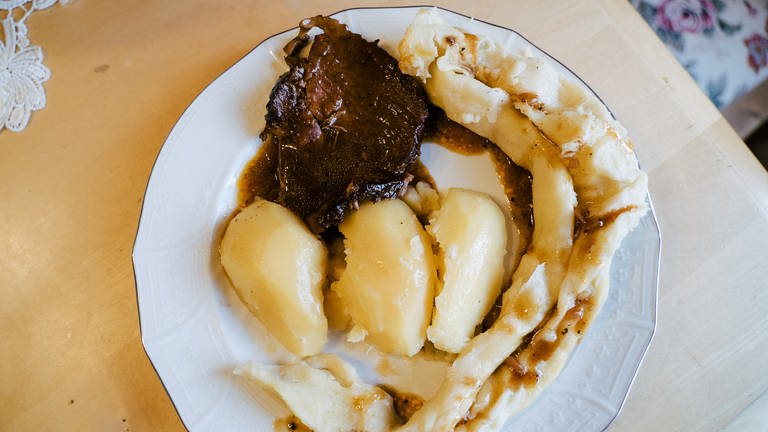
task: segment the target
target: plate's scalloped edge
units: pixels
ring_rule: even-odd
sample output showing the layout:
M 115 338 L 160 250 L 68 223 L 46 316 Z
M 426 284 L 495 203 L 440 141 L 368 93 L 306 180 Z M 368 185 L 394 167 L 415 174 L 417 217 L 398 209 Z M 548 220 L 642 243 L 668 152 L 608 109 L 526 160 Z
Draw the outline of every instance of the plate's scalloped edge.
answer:
M 186 430 L 190 430 L 172 397 L 147 348 L 142 329 L 141 313 L 136 265 L 137 246 L 144 213 L 144 207 L 149 190 L 150 183 L 159 159 L 164 149 L 173 136 L 179 125 L 192 106 L 196 104 L 204 93 L 220 78 L 262 45 L 273 38 L 299 30 L 298 26 L 267 36 L 222 71 L 197 93 L 192 102 L 186 107 L 172 127 L 162 144 L 154 160 L 148 176 L 138 221 L 132 249 L 132 265 L 139 331 L 142 342 L 142 348 L 172 405 L 180 421 Z M 606 108 L 615 120 L 616 117 L 610 108 L 593 88 L 570 68 L 544 50 L 517 31 L 507 27 L 479 19 L 468 15 L 435 5 L 405 5 L 401 6 L 369 6 L 353 7 L 340 10 L 328 15 L 334 16 L 351 11 L 362 10 L 397 9 L 433 8 L 514 33 L 527 43 L 545 55 L 551 60 L 559 64 L 584 85 Z M 660 279 L 662 244 L 662 239 L 658 221 L 650 195 L 647 196 L 649 204 L 649 212 L 658 237 L 658 261 L 656 267 L 656 282 L 653 288 L 653 326 L 642 353 L 635 368 L 624 396 L 615 414 L 601 431 L 607 430 L 623 409 L 634 381 L 655 335 L 658 323 L 658 288 Z
M 658 242 L 657 251 L 657 261 L 655 271 L 655 282 L 653 286 L 653 299 L 652 306 L 653 324 L 648 339 L 636 364 L 630 380 L 620 404 L 615 413 L 601 431 L 605 432 L 620 414 L 629 396 L 630 392 L 638 373 L 647 354 L 657 330 L 658 322 L 658 291 L 660 280 L 661 269 L 662 239 L 661 232 L 650 193 L 647 196 L 649 208 L 649 214 L 657 235 Z
M 149 189 L 150 183 L 159 159 L 166 145 L 173 136 L 184 116 L 188 113 L 190 109 L 213 84 L 217 80 L 266 42 L 273 38 L 298 30 L 298 26 L 267 36 L 258 43 L 250 50 L 235 61 L 213 79 L 202 89 L 197 94 L 189 105 L 184 110 L 169 132 L 159 150 L 154 160 L 147 179 L 147 183 L 142 199 L 142 203 L 133 243 L 131 264 L 132 264 L 139 330 L 140 337 L 142 341 L 142 348 L 172 405 L 178 417 L 185 429 L 189 431 L 190 427 L 186 423 L 170 393 L 167 386 L 162 377 L 159 373 L 150 353 L 149 353 L 142 329 L 141 310 L 140 306 L 138 282 L 136 266 L 137 247 L 141 230 L 141 226 L 144 215 L 145 205 L 146 199 L 150 191 Z
M 136 269 L 135 260 L 132 255 L 131 263 L 133 271 L 137 310 L 140 337 L 142 341 L 142 349 L 147 357 L 148 360 L 160 382 L 172 405 L 179 419 L 186 430 L 190 430 L 184 421 L 183 417 L 180 415 L 179 410 L 170 394 L 170 393 L 166 385 L 158 371 L 147 348 L 147 344 L 145 343 L 141 325 L 141 313 L 139 305 L 139 301 L 138 282 L 136 274 Z M 139 227 L 137 227 L 137 232 L 136 236 L 138 236 L 138 231 Z M 140 214 L 139 225 L 140 226 L 141 216 Z M 134 239 L 134 250 L 136 241 Z M 143 203 L 142 205 L 142 212 L 143 210 Z

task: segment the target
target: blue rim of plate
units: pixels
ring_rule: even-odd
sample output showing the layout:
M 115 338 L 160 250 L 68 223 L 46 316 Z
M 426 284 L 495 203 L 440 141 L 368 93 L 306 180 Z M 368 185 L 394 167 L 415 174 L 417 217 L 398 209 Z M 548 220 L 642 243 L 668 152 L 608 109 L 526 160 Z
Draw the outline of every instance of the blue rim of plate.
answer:
M 141 226 L 144 215 L 144 206 L 149 189 L 149 182 L 153 175 L 159 158 L 169 138 L 189 109 L 212 84 L 270 39 L 299 30 L 297 26 L 266 37 L 221 72 L 196 94 L 193 100 L 189 103 L 167 135 L 156 155 L 147 180 L 147 184 L 142 199 L 142 205 L 137 226 L 132 249 L 132 264 L 139 330 L 143 350 L 171 403 L 178 418 L 186 430 L 190 430 L 180 413 L 164 381 L 147 350 L 142 331 L 138 284 L 136 273 L 136 247 Z M 648 341 L 643 349 L 621 402 L 613 417 L 607 422 L 602 431 L 606 431 L 621 412 L 628 397 L 635 379 L 655 335 L 658 322 L 658 290 L 661 268 L 662 238 L 653 203 L 648 194 L 649 211 L 658 239 L 658 262 L 655 270 L 656 280 L 653 289 L 654 302 L 652 303 L 653 323 Z M 410 5 L 408 6 L 387 6 L 379 7 L 371 6 L 346 8 L 327 15 L 333 17 L 349 11 L 362 10 L 432 8 L 450 13 L 497 28 L 512 32 L 570 72 L 577 79 L 589 89 L 615 119 L 615 115 L 599 95 L 574 71 L 514 29 L 482 20 L 468 15 L 435 5 Z

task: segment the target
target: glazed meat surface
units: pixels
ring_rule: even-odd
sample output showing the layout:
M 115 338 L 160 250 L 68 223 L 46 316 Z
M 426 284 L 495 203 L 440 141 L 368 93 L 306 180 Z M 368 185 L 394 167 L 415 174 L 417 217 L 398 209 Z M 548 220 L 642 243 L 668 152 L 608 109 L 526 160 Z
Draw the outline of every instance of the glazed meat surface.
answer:
M 396 60 L 374 42 L 368 42 L 332 18 L 319 16 L 302 21 L 299 35 L 285 46 L 290 70 L 281 76 L 271 92 L 262 140 L 276 140 L 278 151 L 277 176 L 279 183 L 278 202 L 300 215 L 316 233 L 340 224 L 348 210 L 357 208 L 359 202 L 393 198 L 403 193 L 410 179 L 409 169 L 419 155 L 419 143 L 428 113 L 425 92 L 414 78 L 401 73 Z M 306 57 L 298 55 L 310 40 L 308 31 L 318 27 L 324 33 L 316 35 Z

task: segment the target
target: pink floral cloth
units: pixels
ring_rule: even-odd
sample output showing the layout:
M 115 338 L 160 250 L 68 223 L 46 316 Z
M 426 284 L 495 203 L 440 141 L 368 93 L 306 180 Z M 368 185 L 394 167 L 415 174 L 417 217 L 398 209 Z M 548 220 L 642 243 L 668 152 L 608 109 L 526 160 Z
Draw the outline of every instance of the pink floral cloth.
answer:
M 717 107 L 723 107 L 768 78 L 768 0 L 630 0 L 631 4 L 637 9 Z

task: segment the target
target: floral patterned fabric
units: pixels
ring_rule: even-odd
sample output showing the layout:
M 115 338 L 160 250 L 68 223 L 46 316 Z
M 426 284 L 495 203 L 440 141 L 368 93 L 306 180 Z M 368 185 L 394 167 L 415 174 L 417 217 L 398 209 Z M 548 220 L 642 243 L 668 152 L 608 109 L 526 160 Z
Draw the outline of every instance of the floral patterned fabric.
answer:
M 723 107 L 768 78 L 768 0 L 630 0 L 631 4 L 637 9 L 675 56 L 691 75 L 716 106 Z

